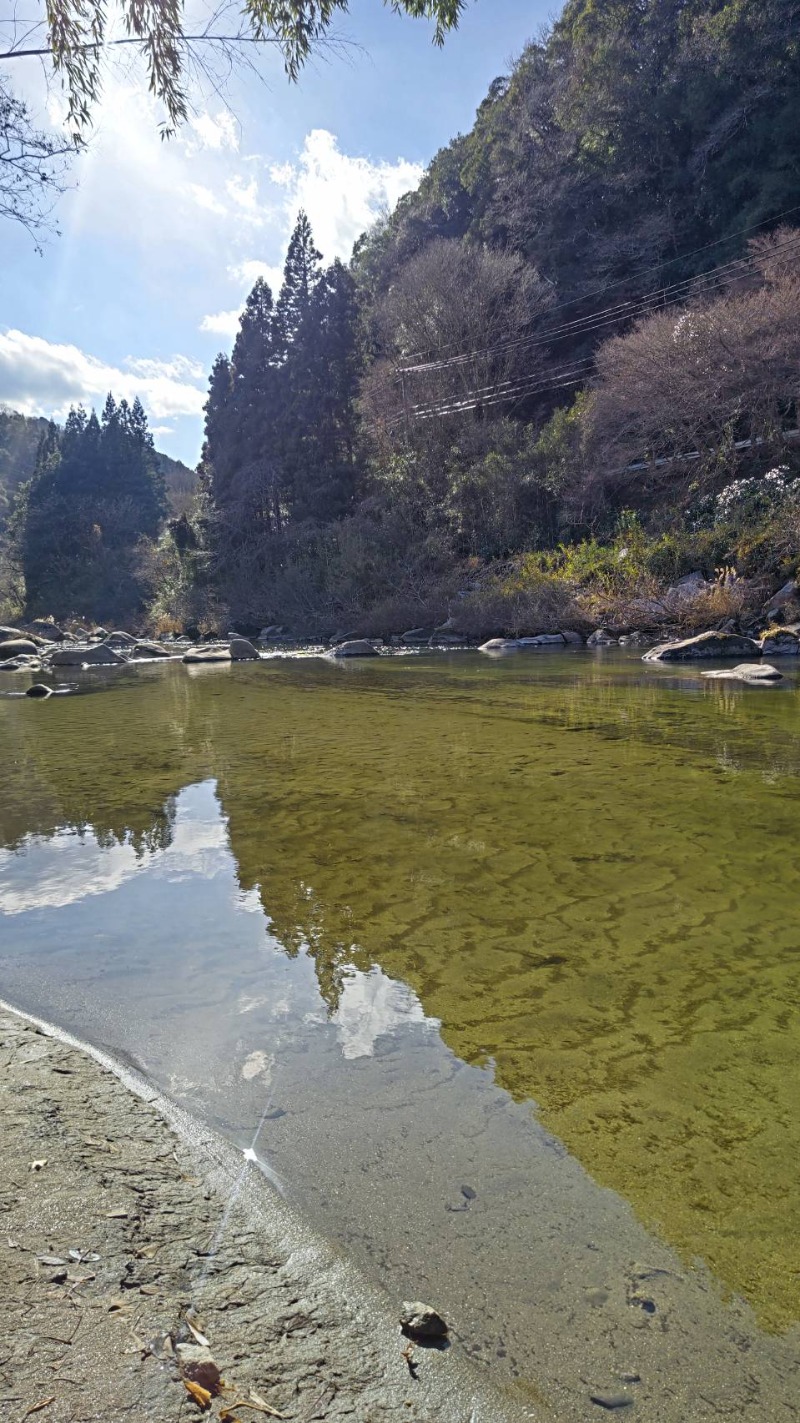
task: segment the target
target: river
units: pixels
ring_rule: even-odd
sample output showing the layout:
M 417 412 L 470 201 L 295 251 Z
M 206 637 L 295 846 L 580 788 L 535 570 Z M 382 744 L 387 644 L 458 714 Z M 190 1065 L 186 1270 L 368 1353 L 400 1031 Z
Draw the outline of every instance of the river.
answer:
M 799 988 L 800 696 L 793 666 L 776 689 L 706 681 L 696 668 L 643 663 L 634 653 L 545 650 L 491 660 L 476 653 L 390 657 L 354 663 L 283 657 L 231 666 L 162 665 L 75 673 L 78 694 L 40 702 L 0 696 L 0 995 L 131 1061 L 181 1104 L 257 1154 L 288 1199 L 397 1298 L 428 1298 L 452 1318 L 456 1341 L 516 1398 L 562 1421 L 600 1415 L 592 1396 L 628 1396 L 636 1418 L 797 1418 L 800 1387 Z

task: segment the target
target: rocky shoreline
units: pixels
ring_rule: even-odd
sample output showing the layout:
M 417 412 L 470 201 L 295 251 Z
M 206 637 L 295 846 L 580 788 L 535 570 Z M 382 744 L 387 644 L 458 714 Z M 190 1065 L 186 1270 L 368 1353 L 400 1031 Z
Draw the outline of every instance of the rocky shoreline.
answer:
M 50 1423 L 79 1423 L 91 1419 L 185 1420 L 197 1413 L 229 1423 L 271 1416 L 307 1423 L 320 1419 L 387 1423 L 391 1419 L 439 1420 L 443 1423 L 504 1423 L 540 1415 L 514 1408 L 487 1388 L 458 1349 L 412 1343 L 400 1333 L 400 1313 L 300 1221 L 267 1181 L 253 1152 L 249 1159 L 154 1092 L 143 1079 L 77 1041 L 2 1004 L 0 1008 L 0 1113 L 4 1150 L 0 1279 L 4 1308 L 0 1395 L 9 1419 L 41 1414 Z
M 109 633 L 101 629 L 79 636 L 52 625 L 48 635 L 42 622 L 34 627 L 0 628 L 0 673 L 56 673 L 69 668 L 128 666 L 165 660 L 180 661 L 188 665 L 256 661 L 276 651 L 321 655 L 333 659 L 374 657 L 412 651 L 440 651 L 475 650 L 495 656 L 530 650 L 577 648 L 599 649 L 616 646 L 644 647 L 643 660 L 662 662 L 800 655 L 800 625 L 772 625 L 745 633 L 734 628 L 712 629 L 683 638 L 674 630 L 664 641 L 650 631 L 640 630 L 618 636 L 602 627 L 585 638 L 573 629 L 516 638 L 498 636 L 483 642 L 452 636 L 444 639 L 432 634 L 407 633 L 386 643 L 382 639 L 346 637 L 325 644 L 263 635 L 254 641 L 234 632 L 222 641 L 193 641 L 183 636 L 159 643 L 140 639 L 122 630 Z M 46 695 L 51 689 L 40 683 L 28 693 Z

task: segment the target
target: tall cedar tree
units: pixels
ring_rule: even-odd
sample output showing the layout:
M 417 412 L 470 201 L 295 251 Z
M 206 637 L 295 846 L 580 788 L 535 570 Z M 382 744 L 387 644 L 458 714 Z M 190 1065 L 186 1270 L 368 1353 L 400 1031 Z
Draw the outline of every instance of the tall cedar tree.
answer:
M 21 550 L 28 605 L 31 611 L 126 616 L 135 611 L 142 599 L 135 572 L 135 548 L 142 536 L 155 537 L 166 510 L 165 489 L 144 410 L 137 397 L 132 406 L 123 400 L 118 405 L 109 394 L 100 420 L 81 409 L 71 409 L 62 432 L 52 423 L 41 440 L 34 474 L 25 492 L 21 520 Z
M 275 305 L 268 285 L 259 278 L 245 305 L 231 360 L 220 354 L 212 370 L 206 407 L 204 468 L 215 513 L 216 554 L 221 573 L 238 567 L 247 552 L 260 576 L 268 577 L 268 566 L 284 557 L 274 538 L 304 523 L 324 524 L 351 508 L 356 485 L 355 402 L 358 371 L 356 294 L 352 279 L 340 261 L 324 272 L 307 216 L 300 212 L 288 249 L 281 292 Z

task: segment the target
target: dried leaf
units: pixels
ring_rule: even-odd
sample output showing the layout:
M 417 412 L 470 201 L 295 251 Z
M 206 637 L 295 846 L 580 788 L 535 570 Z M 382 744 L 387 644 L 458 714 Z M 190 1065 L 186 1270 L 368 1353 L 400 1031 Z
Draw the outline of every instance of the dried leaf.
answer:
M 185 1322 L 196 1342 L 203 1347 L 210 1348 L 210 1341 L 203 1333 L 194 1327 L 188 1317 Z
M 200 1385 L 184 1378 L 183 1382 L 186 1390 L 201 1409 L 204 1411 L 211 1407 L 212 1397 L 211 1393 Z

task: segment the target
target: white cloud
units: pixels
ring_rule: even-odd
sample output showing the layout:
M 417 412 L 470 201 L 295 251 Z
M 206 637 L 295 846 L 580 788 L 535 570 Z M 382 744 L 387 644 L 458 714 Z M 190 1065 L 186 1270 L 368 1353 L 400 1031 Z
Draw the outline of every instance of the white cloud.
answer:
M 201 184 L 187 183 L 183 189 L 197 205 L 207 211 L 218 215 L 225 216 L 228 210 L 218 199 L 210 189 Z
M 235 308 L 230 310 L 224 310 L 204 316 L 200 324 L 200 331 L 234 338 L 238 330 L 241 308 Z
M 393 162 L 343 154 L 334 133 L 318 128 L 308 133 L 297 161 L 270 165 L 269 177 L 274 188 L 278 188 L 283 234 L 280 263 L 271 263 L 262 259 L 248 259 L 228 266 L 228 275 L 248 291 L 258 277 L 262 275 L 276 295 L 282 283 L 283 259 L 299 208 L 307 212 L 316 242 L 326 262 L 349 259 L 355 240 L 372 224 L 384 209 L 393 207 L 401 196 L 419 183 L 423 168 L 402 158 Z M 266 202 L 254 177 L 246 182 L 237 175 L 226 182 L 226 192 L 241 216 L 263 224 L 273 214 L 275 204 Z M 199 329 L 222 335 L 236 334 L 239 310 L 212 313 L 203 318 Z
M 188 130 L 184 140 L 184 147 L 189 155 L 204 149 L 218 151 L 225 150 L 237 152 L 239 148 L 239 130 L 235 117 L 228 111 L 222 110 L 215 114 L 206 112 L 190 116 L 188 123 Z
M 377 1038 L 409 1024 L 424 1024 L 433 1029 L 438 1028 L 439 1020 L 427 1018 L 419 1000 L 411 988 L 402 982 L 391 979 L 376 964 L 367 974 L 349 966 L 346 972 L 338 1007 L 332 1018 L 337 1027 L 337 1033 L 344 1058 L 352 1059 L 373 1055 Z
M 355 241 L 375 220 L 383 209 L 393 207 L 401 196 L 418 184 L 422 176 L 422 166 L 400 158 L 392 162 L 349 155 L 340 150 L 336 136 L 325 129 L 314 129 L 306 135 L 303 148 L 296 162 L 273 165 L 270 170 L 271 181 L 284 192 L 284 210 L 290 228 L 300 207 L 307 212 L 317 244 L 326 260 L 349 259 Z
M 272 265 L 257 259 L 242 262 L 233 266 L 228 266 L 228 275 L 238 282 L 243 283 L 250 291 L 258 278 L 262 276 L 274 293 L 278 292 L 282 283 L 283 275 L 283 264 Z
M 149 414 L 159 418 L 201 414 L 205 397 L 204 387 L 192 382 L 203 377 L 203 367 L 179 355 L 167 362 L 146 358 L 129 358 L 119 366 L 113 366 L 72 345 L 55 343 L 14 329 L 0 332 L 0 401 L 26 414 L 62 418 L 71 404 L 99 405 L 110 389 L 118 397 L 133 399 L 138 394 Z

